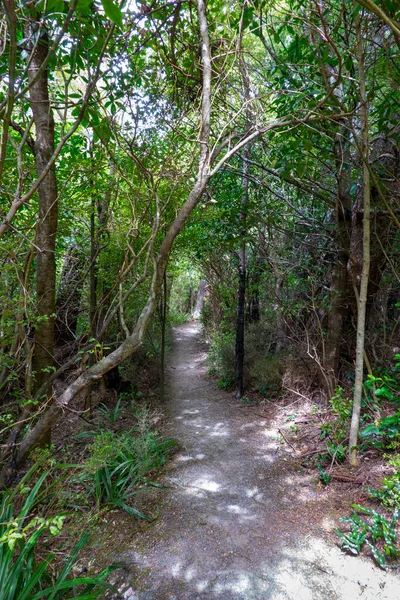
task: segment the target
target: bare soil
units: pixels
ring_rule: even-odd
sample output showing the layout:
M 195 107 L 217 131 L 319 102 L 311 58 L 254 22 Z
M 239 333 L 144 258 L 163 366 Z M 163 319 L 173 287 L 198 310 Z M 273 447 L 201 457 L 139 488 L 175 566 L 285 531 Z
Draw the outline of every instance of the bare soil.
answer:
M 178 440 L 183 448 L 172 460 L 162 482 L 170 488 L 164 492 L 158 520 L 129 539 L 129 528 L 117 558 L 125 563 L 125 570 L 117 579 L 121 597 L 127 600 L 203 599 L 248 600 L 354 600 L 394 600 L 400 598 L 400 578 L 395 570 L 387 573 L 377 568 L 369 559 L 346 555 L 339 549 L 334 532 L 339 516 L 348 513 L 349 502 L 359 500 L 360 490 L 349 482 L 337 480 L 331 489 L 322 487 L 313 471 L 305 469 L 288 444 L 283 443 L 279 430 L 283 417 L 272 403 L 263 408 L 243 405 L 235 401 L 230 393 L 218 389 L 214 381 L 208 377 L 206 365 L 207 352 L 198 323 L 189 323 L 175 329 L 173 349 L 169 363 L 169 388 L 165 434 Z M 121 539 L 121 522 L 116 521 L 115 538 Z

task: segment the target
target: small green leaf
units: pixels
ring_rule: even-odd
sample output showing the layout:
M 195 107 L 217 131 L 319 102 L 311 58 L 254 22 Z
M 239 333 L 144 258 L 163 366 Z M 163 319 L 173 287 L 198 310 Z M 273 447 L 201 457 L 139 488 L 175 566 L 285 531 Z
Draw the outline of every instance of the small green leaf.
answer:
M 102 0 L 102 4 L 104 9 L 104 11 L 107 17 L 116 24 L 121 27 L 122 25 L 123 15 L 118 5 L 113 2 L 113 0 Z

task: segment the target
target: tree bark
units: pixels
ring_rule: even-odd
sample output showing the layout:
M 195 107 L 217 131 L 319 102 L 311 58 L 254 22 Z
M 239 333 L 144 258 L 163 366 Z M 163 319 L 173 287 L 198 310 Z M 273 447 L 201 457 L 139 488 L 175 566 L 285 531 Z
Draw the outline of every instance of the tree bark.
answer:
M 205 0 L 197 0 L 197 8 L 200 28 L 202 67 L 202 102 L 200 124 L 200 150 L 198 175 L 186 201 L 178 212 L 168 230 L 160 247 L 155 263 L 154 271 L 147 302 L 140 314 L 132 333 L 119 347 L 90 368 L 68 386 L 38 421 L 22 441 L 13 460 L 12 470 L 22 464 L 32 450 L 46 438 L 54 423 L 59 419 L 70 403 L 86 386 L 99 380 L 102 376 L 138 350 L 142 343 L 146 331 L 157 307 L 163 283 L 164 274 L 173 244 L 177 236 L 182 229 L 191 213 L 202 197 L 210 178 L 210 151 L 209 147 L 210 129 L 211 87 L 211 56 Z M 10 475 L 10 465 L 5 465 L 0 475 L 0 482 L 4 484 Z
M 168 307 L 168 288 L 166 271 L 164 271 L 162 294 L 160 305 L 161 338 L 160 361 L 160 397 L 163 402 L 165 395 L 165 365 L 166 343 L 166 326 Z
M 56 302 L 56 312 L 57 316 L 55 326 L 55 342 L 58 347 L 73 342 L 76 338 L 77 324 L 80 310 L 83 282 L 81 281 L 83 261 L 82 251 L 77 244 L 73 244 L 67 250 L 62 271 Z
M 358 15 L 356 27 L 357 31 L 357 50 L 359 74 L 361 108 L 360 112 L 361 120 L 361 138 L 359 144 L 363 161 L 363 253 L 362 270 L 358 302 L 356 356 L 355 379 L 352 416 L 349 439 L 349 458 L 351 466 L 358 466 L 358 455 L 357 450 L 363 383 L 364 344 L 365 336 L 365 321 L 368 292 L 368 287 L 370 264 L 370 184 L 369 161 L 369 141 L 368 108 L 366 93 L 366 86 L 363 43 L 363 35 L 361 31 L 360 15 Z
M 244 391 L 244 369 L 245 347 L 244 343 L 245 321 L 246 274 L 246 243 L 245 239 L 246 231 L 246 212 L 248 201 L 248 194 L 249 184 L 248 175 L 249 165 L 248 161 L 244 160 L 243 164 L 242 185 L 243 189 L 242 194 L 242 208 L 240 217 L 241 227 L 241 240 L 238 255 L 238 284 L 237 307 L 236 335 L 235 348 L 235 369 L 236 391 L 236 399 L 242 399 Z
M 347 267 L 349 256 L 351 221 L 351 199 L 350 192 L 351 172 L 350 168 L 351 160 L 348 128 L 343 127 L 338 131 L 337 140 L 334 152 L 337 169 L 336 233 L 336 246 L 337 252 L 332 274 L 330 305 L 328 317 L 325 366 L 327 374 L 326 381 L 328 395 L 332 397 L 337 386 L 337 378 L 338 374 L 343 321 L 348 308 L 347 296 L 346 292 L 348 288 L 347 273 Z
M 38 321 L 35 332 L 35 345 L 33 359 L 33 370 L 35 374 L 35 390 L 41 388 L 48 378 L 50 372 L 54 367 L 54 336 L 56 281 L 55 249 L 58 217 L 58 198 L 56 172 L 54 163 L 38 188 L 39 204 L 39 218 L 35 240 L 36 250 L 36 308 Z M 47 56 L 49 44 L 46 32 L 40 37 L 34 50 L 28 69 L 28 79 L 31 84 L 29 100 L 35 126 L 35 160 L 38 178 L 47 167 L 55 149 L 54 138 L 54 119 L 49 97 L 48 70 L 42 66 Z M 37 23 L 31 21 L 30 28 L 31 32 L 38 27 Z M 49 387 L 47 395 L 52 393 Z M 50 437 L 50 428 L 46 433 Z
M 193 313 L 193 319 L 197 320 L 200 318 L 202 309 L 203 309 L 205 295 L 206 291 L 206 287 L 207 283 L 205 279 L 201 279 L 199 283 L 198 293 L 197 294 L 195 307 Z

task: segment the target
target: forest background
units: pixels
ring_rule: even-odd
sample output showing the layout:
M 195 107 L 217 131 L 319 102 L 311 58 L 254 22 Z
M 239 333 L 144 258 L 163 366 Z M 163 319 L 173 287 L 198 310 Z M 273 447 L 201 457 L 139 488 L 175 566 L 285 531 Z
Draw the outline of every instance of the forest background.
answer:
M 333 398 L 348 421 L 336 446 L 353 467 L 359 463 L 359 425 L 373 441 L 387 439 L 395 452 L 400 428 L 398 408 L 399 302 L 399 7 L 396 1 L 237 1 L 122 2 L 78 0 L 2 1 L 1 9 L 0 152 L 1 210 L 0 386 L 3 484 L 11 484 L 35 447 L 51 445 L 51 431 L 71 413 L 93 413 L 100 381 L 118 390 L 154 362 L 161 397 L 168 324 L 191 314 L 199 279 L 207 280 L 207 295 L 201 321 L 211 346 L 210 364 L 222 387 L 235 387 L 238 401 L 254 390 L 269 399 L 281 396 L 284 389 L 318 391 L 321 407 Z M 132 364 L 137 365 L 134 377 L 128 375 Z

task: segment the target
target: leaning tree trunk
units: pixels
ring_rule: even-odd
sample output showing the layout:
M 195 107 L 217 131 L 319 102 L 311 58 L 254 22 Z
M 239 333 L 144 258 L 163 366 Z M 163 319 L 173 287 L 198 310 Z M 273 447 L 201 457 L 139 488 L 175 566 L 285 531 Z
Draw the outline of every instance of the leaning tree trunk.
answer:
M 198 175 L 186 201 L 178 212 L 174 220 L 171 224 L 161 244 L 155 263 L 153 275 L 147 302 L 139 316 L 131 335 L 117 348 L 107 356 L 91 367 L 68 386 L 55 402 L 43 415 L 22 441 L 14 457 L 12 465 L 5 465 L 0 475 L 0 482 L 6 482 L 11 472 L 22 463 L 43 438 L 47 436 L 53 425 L 61 416 L 70 403 L 86 386 L 99 380 L 102 376 L 129 356 L 136 352 L 141 345 L 146 331 L 157 307 L 163 283 L 164 274 L 173 244 L 177 236 L 185 224 L 189 216 L 201 199 L 211 176 L 210 169 L 210 153 L 209 149 L 210 129 L 211 95 L 211 58 L 205 2 L 204 0 L 197 0 L 197 5 L 200 28 L 201 42 L 202 74 L 202 99 L 200 137 L 200 150 Z
M 54 366 L 54 332 L 55 310 L 56 278 L 55 247 L 56 241 L 58 214 L 58 196 L 55 166 L 53 165 L 38 188 L 39 204 L 39 218 L 35 240 L 36 252 L 36 311 L 38 322 L 35 331 L 35 343 L 33 359 L 33 370 L 35 374 L 35 390 L 42 388 Z M 29 100 L 36 132 L 35 143 L 35 160 L 38 178 L 45 169 L 54 151 L 54 120 L 49 98 L 48 70 L 42 66 L 47 55 L 49 46 L 47 34 L 43 34 L 39 39 L 33 51 L 28 70 L 28 77 L 31 84 Z M 31 22 L 30 33 L 39 26 L 36 22 Z M 50 437 L 50 428 L 46 432 L 48 442 Z M 51 389 L 47 388 L 46 395 L 50 395 Z
M 364 63 L 363 40 L 360 17 L 357 17 L 357 49 L 359 73 L 361 111 L 361 138 L 358 145 L 363 161 L 363 207 L 364 211 L 363 224 L 363 251 L 362 270 L 358 300 L 356 355 L 355 380 L 352 415 L 349 440 L 349 458 L 351 466 L 357 466 L 358 462 L 357 448 L 360 418 L 363 383 L 364 344 L 365 336 L 365 321 L 368 292 L 368 287 L 370 264 L 370 184 L 369 161 L 369 142 L 368 109 L 366 93 L 365 67 Z

